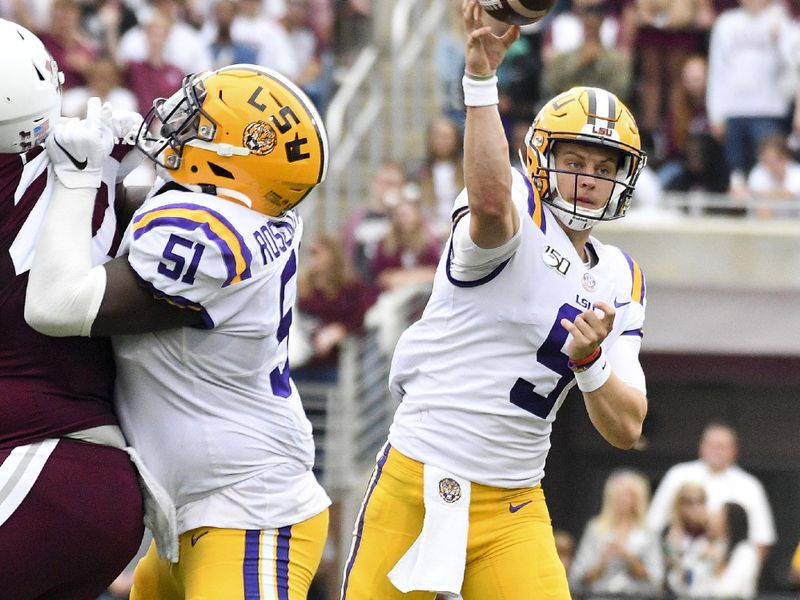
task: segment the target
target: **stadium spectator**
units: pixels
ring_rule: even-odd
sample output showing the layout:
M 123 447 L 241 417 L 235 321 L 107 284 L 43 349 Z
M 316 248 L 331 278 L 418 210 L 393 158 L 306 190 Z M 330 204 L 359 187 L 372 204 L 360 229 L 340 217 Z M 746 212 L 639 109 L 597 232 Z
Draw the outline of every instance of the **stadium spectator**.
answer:
M 738 441 L 736 432 L 732 427 L 721 423 L 710 423 L 704 428 L 700 442 L 698 460 L 676 464 L 668 469 L 656 490 L 647 517 L 648 525 L 655 531 L 661 531 L 669 520 L 670 507 L 680 486 L 687 482 L 701 482 L 706 489 L 708 509 L 712 517 L 727 501 L 737 501 L 747 510 L 750 525 L 749 538 L 758 548 L 762 561 L 777 538 L 771 508 L 762 484 L 757 478 L 743 470 L 736 462 L 738 455 Z
M 162 58 L 177 67 L 184 74 L 209 70 L 213 63 L 208 43 L 201 34 L 185 21 L 180 0 L 152 0 L 141 8 L 138 15 L 140 24 L 126 32 L 120 40 L 116 54 L 117 61 L 122 64 L 152 60 L 152 53 L 149 26 L 154 19 L 158 19 L 167 30 L 163 44 L 164 52 Z
M 664 190 L 684 192 L 701 191 L 719 194 L 723 194 L 728 191 L 730 178 L 724 153 L 718 141 L 711 134 L 690 133 L 685 140 L 684 149 L 684 155 L 676 161 L 670 164 L 670 172 L 664 172 L 664 178 L 668 180 L 664 183 Z
M 95 598 L 109 585 L 135 554 L 143 535 L 142 502 L 135 469 L 123 448 L 125 444 L 112 405 L 114 362 L 108 339 L 48 338 L 32 330 L 24 321 L 26 286 L 36 238 L 43 230 L 41 218 L 55 185 L 55 172 L 42 144 L 60 116 L 60 77 L 46 48 L 31 32 L 0 18 L 0 96 L 4 105 L 0 114 L 0 332 L 0 487 L 3 491 L 0 514 L 0 597 L 11 600 L 69 599 L 88 600 Z M 86 198 L 95 215 L 95 229 L 86 228 L 87 247 L 94 251 L 87 264 L 102 264 L 117 251 L 116 183 L 124 177 L 127 161 L 119 163 L 133 148 L 116 145 L 115 158 L 103 162 L 104 191 Z
M 87 74 L 97 54 L 97 49 L 81 26 L 81 19 L 80 6 L 75 0 L 54 0 L 50 9 L 50 20 L 48 30 L 38 32 L 39 37 L 50 52 L 64 75 L 64 89 L 85 85 Z
M 581 45 L 574 49 L 558 53 L 545 66 L 542 83 L 543 94 L 551 96 L 578 85 L 601 87 L 624 99 L 628 99 L 631 86 L 632 71 L 630 54 L 614 46 L 603 45 L 602 28 L 607 18 L 607 2 L 596 2 L 576 5 L 575 12 L 582 26 L 583 35 Z
M 64 92 L 62 104 L 62 115 L 69 117 L 84 117 L 86 105 L 89 98 L 94 96 L 111 103 L 114 109 L 135 112 L 140 111 L 136 97 L 128 88 L 121 86 L 121 76 L 118 68 L 114 61 L 107 57 L 100 57 L 93 61 L 92 68 L 86 73 L 87 84 L 69 89 Z
M 636 597 L 644 597 L 655 594 L 661 590 L 664 574 L 664 563 L 658 535 L 646 527 L 645 521 L 650 495 L 649 481 L 640 473 L 629 469 L 612 473 L 606 480 L 600 513 L 589 521 L 579 542 L 570 573 L 571 586 L 590 594 L 619 594 Z
M 740 7 L 726 11 L 719 15 L 712 28 L 709 47 L 709 62 L 707 100 L 707 109 L 713 135 L 723 143 L 731 175 L 730 185 L 732 192 L 743 191 L 746 185 L 746 177 L 756 160 L 756 149 L 766 136 L 782 131 L 783 121 L 789 113 L 789 101 L 781 87 L 785 64 L 781 51 L 782 39 L 788 32 L 788 19 L 784 6 L 772 0 L 740 0 Z
M 384 238 L 390 228 L 390 208 L 400 200 L 407 182 L 405 171 L 400 163 L 393 161 L 386 161 L 378 166 L 370 181 L 368 189 L 369 197 L 363 208 L 356 209 L 348 217 L 343 237 L 347 254 L 359 276 L 365 281 L 373 281 L 370 264 L 376 253 L 379 242 Z
M 144 60 L 137 60 L 129 62 L 125 67 L 125 83 L 127 88 L 131 90 L 137 100 L 139 112 L 144 115 L 151 109 L 155 98 L 169 98 L 180 86 L 183 76 L 181 69 L 176 65 L 168 61 L 167 45 L 169 36 L 170 26 L 169 21 L 157 12 L 143 28 L 146 42 L 146 55 Z
M 370 271 L 379 290 L 389 292 L 406 286 L 431 283 L 441 255 L 441 243 L 425 220 L 419 201 L 415 199 L 403 198 L 390 211 L 390 226 L 385 236 L 379 243 L 370 264 Z
M 724 162 L 724 155 L 718 141 L 712 136 L 706 109 L 707 71 L 708 66 L 706 58 L 698 53 L 689 57 L 683 64 L 680 81 L 669 90 L 669 101 L 664 128 L 665 150 L 665 160 L 658 168 L 658 174 L 664 187 L 670 189 L 682 186 L 681 181 L 687 179 L 687 161 L 689 153 L 708 150 L 711 155 L 699 157 L 702 163 L 711 165 L 715 171 L 722 171 L 724 178 L 721 192 L 727 191 L 727 166 Z M 690 136 L 702 136 L 703 142 L 690 150 Z
M 463 93 L 461 89 L 461 79 L 463 75 L 464 51 L 460 33 L 461 9 L 460 4 L 453 2 L 448 13 L 448 25 L 436 37 L 434 41 L 434 68 L 441 101 L 441 113 L 459 124 L 459 129 L 463 128 L 464 116 Z
M 107 56 L 116 61 L 116 52 L 120 38 L 123 34 L 138 24 L 136 15 L 128 4 L 117 0 L 91 0 L 87 2 L 81 2 L 82 10 L 82 20 L 85 30 L 99 49 L 99 54 Z
M 432 217 L 432 225 L 435 232 L 442 240 L 449 237 L 452 206 L 452 199 L 464 188 L 461 133 L 457 123 L 449 117 L 439 116 L 432 121 L 427 130 L 425 159 L 416 172 L 416 179 L 420 188 L 420 198 L 427 214 Z
M 702 555 L 706 552 L 709 541 L 707 533 L 709 515 L 706 504 L 706 493 L 702 484 L 695 482 L 688 482 L 680 486 L 673 502 L 669 524 L 661 534 L 665 565 L 665 590 L 677 597 L 685 596 L 696 577 L 696 573 Z
M 232 39 L 231 28 L 235 18 L 237 4 L 235 0 L 219 0 L 214 8 L 214 12 L 216 27 L 215 36 L 211 42 L 210 48 L 215 68 L 236 64 L 257 64 L 257 51 L 251 46 Z
M 212 72 L 188 75 L 181 89 L 150 115 L 155 126 L 138 130 L 137 147 L 162 168 L 165 178 L 138 208 L 115 259 L 92 271 L 89 260 L 92 207 L 88 202 L 100 184 L 98 165 L 112 149 L 112 137 L 98 103 L 90 105 L 86 121 L 59 123 L 53 134 L 62 143 L 48 147 L 58 178 L 37 243 L 26 294 L 26 318 L 41 331 L 57 336 L 114 335 L 116 377 L 114 403 L 125 432 L 160 486 L 168 518 L 151 528 L 155 541 L 135 570 L 133 597 L 169 598 L 180 588 L 191 598 L 259 597 L 265 569 L 274 573 L 273 597 L 305 597 L 321 558 L 327 536 L 329 499 L 313 475 L 314 445 L 311 426 L 289 372 L 287 342 L 296 292 L 296 276 L 302 221 L 295 208 L 325 175 L 328 156 L 322 119 L 300 89 L 280 75 L 250 64 Z M 298 119 L 265 131 L 262 120 L 277 122 L 287 107 Z M 242 154 L 231 142 L 260 150 Z M 245 132 L 238 140 L 230 140 L 229 131 Z M 221 125 L 206 131 L 205 120 Z M 78 155 L 85 156 L 88 164 L 76 165 Z M 276 146 L 287 152 L 269 152 Z
M 351 551 L 344 570 L 343 600 L 433 598 L 437 592 L 483 599 L 541 597 L 564 600 L 570 597 L 564 567 L 558 556 L 541 483 L 555 414 L 573 383 L 577 384 L 594 427 L 615 447 L 630 448 L 639 440 L 647 402 L 643 374 L 638 358 L 644 303 L 639 267 L 618 250 L 589 239 L 591 227 L 605 216 L 622 214 L 644 158 L 633 118 L 622 102 L 604 90 L 578 87 L 549 101 L 531 124 L 526 174 L 513 169 L 498 105 L 499 90 L 493 74 L 520 33 L 514 26 L 497 36 L 484 23 L 478 0 L 464 0 L 466 70 L 462 81 L 467 109 L 464 142 L 465 191 L 454 201 L 453 232 L 436 271 L 432 292 L 421 319 L 404 332 L 394 351 L 389 386 L 398 408 L 357 519 Z M 588 107 L 607 107 L 604 119 L 614 119 L 620 141 L 590 133 L 589 120 L 599 118 Z M 591 289 L 598 293 L 581 309 L 568 304 Z M 624 292 L 625 303 L 614 313 L 612 292 Z
M 602 46 L 609 49 L 618 48 L 620 24 L 616 16 L 609 11 L 607 0 L 572 0 L 572 10 L 566 10 L 559 13 L 551 20 L 543 44 L 542 52 L 545 65 L 557 55 L 568 52 L 574 52 L 583 46 L 585 41 L 585 20 L 580 16 L 588 13 L 602 17 L 599 29 L 599 35 Z
M 765 137 L 759 148 L 758 155 L 758 161 L 747 177 L 747 187 L 756 199 L 762 199 L 775 201 L 786 200 L 795 200 L 785 206 L 772 202 L 757 208 L 757 215 L 762 218 L 800 218 L 800 164 L 794 160 L 783 135 L 772 135 Z
M 287 8 L 285 16 L 279 21 L 286 33 L 291 51 L 290 55 L 293 61 L 290 71 L 284 73 L 306 92 L 310 99 L 323 111 L 327 103 L 331 85 L 331 69 L 333 62 L 333 58 L 322 45 L 318 36 L 311 26 L 310 13 L 310 0 L 286 0 Z
M 667 103 L 671 90 L 680 85 L 682 65 L 690 55 L 704 50 L 704 33 L 709 30 L 715 16 L 710 0 L 636 0 L 638 21 L 636 47 L 639 63 L 637 73 L 640 83 L 640 107 L 642 112 L 640 124 L 644 132 L 660 137 Z
M 266 12 L 262 0 L 238 0 L 237 6 L 238 12 L 231 26 L 231 36 L 234 41 L 250 46 L 256 50 L 259 63 L 290 77 L 296 67 L 293 52 L 287 32 L 278 19 Z M 209 30 L 204 28 L 207 36 Z M 213 27 L 212 23 L 207 27 Z
M 543 22 L 522 28 L 519 39 L 509 49 L 506 57 L 497 70 L 498 84 L 500 95 L 498 107 L 507 132 L 519 121 L 528 122 L 531 114 L 535 113 L 541 105 L 540 83 L 542 71 L 542 56 Z M 506 25 L 495 25 L 501 29 Z
M 747 600 L 756 598 L 760 566 L 759 552 L 753 543 L 748 540 L 748 512 L 737 502 L 726 502 L 710 519 L 708 529 L 709 543 L 706 551 L 700 558 L 698 562 L 699 567 L 690 587 L 689 596 L 697 598 L 721 598 Z
M 348 261 L 341 241 L 332 235 L 320 234 L 311 240 L 298 280 L 297 319 L 303 325 L 298 333 L 304 336 L 308 349 L 302 361 L 291 362 L 293 376 L 298 379 L 335 380 L 338 370 L 338 346 L 346 336 L 358 333 L 362 329 L 365 315 L 376 299 L 373 289 L 354 274 Z

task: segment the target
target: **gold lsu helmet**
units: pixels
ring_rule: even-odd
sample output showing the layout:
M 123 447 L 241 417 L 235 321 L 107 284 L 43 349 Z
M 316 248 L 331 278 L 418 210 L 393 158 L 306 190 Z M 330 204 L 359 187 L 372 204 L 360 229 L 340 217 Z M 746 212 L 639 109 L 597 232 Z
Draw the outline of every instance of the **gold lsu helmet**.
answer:
M 613 94 L 600 88 L 575 87 L 551 99 L 540 111 L 534 120 L 525 138 L 526 154 L 524 161 L 528 177 L 542 200 L 554 208 L 554 213 L 569 229 L 582 230 L 591 227 L 598 221 L 617 219 L 625 215 L 638 177 L 646 162 L 646 154 L 642 151 L 639 132 L 631 111 Z M 614 185 L 605 206 L 595 209 L 589 209 L 564 199 L 558 188 L 554 149 L 560 141 L 585 144 L 614 149 L 621 154 L 617 173 L 614 179 L 596 175 L 595 177 L 612 181 Z
M 137 135 L 137 145 L 149 159 L 161 167 L 168 178 L 192 190 L 214 194 L 273 217 L 280 216 L 301 202 L 314 187 L 324 180 L 328 163 L 327 135 L 317 110 L 305 94 L 294 84 L 280 74 L 260 66 L 239 64 L 209 72 L 186 75 L 180 90 L 168 99 L 160 98 L 155 101 Z

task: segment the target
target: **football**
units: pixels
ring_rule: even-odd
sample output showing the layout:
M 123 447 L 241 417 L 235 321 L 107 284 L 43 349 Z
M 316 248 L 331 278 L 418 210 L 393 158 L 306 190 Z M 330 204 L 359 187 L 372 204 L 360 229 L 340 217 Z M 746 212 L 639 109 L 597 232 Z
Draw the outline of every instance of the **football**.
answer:
M 523 26 L 535 23 L 544 17 L 553 7 L 555 0 L 479 0 L 479 3 L 485 12 L 494 19 L 510 24 Z

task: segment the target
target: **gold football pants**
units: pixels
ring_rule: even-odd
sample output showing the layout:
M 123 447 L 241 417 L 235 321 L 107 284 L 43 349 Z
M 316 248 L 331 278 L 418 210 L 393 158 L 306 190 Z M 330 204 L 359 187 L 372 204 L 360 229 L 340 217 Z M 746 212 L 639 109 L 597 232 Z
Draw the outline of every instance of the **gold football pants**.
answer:
M 466 565 L 462 594 L 465 600 L 570 600 L 565 570 L 556 552 L 551 522 L 541 487 L 513 489 L 496 488 L 472 483 Z M 436 594 L 429 592 L 400 593 L 392 584 L 387 575 L 421 532 L 424 516 L 423 493 L 423 464 L 403 455 L 387 445 L 376 466 L 356 523 L 350 554 L 344 568 L 341 600 L 432 600 Z
M 180 561 L 174 564 L 159 558 L 152 542 L 146 555 L 136 567 L 130 600 L 305 600 L 312 580 L 320 562 L 327 534 L 329 514 L 327 510 L 307 520 L 294 525 L 272 530 L 249 530 L 202 527 L 185 532 L 179 537 Z

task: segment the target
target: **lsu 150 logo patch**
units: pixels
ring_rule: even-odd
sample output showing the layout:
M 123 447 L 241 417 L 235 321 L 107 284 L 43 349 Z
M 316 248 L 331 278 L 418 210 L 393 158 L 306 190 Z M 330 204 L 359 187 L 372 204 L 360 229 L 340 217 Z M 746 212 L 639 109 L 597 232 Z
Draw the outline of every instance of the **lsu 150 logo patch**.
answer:
M 546 245 L 543 251 L 542 257 L 545 264 L 562 275 L 566 275 L 569 269 L 571 264 L 569 260 L 561 255 L 559 251 L 549 245 Z
M 461 496 L 461 489 L 458 482 L 451 478 L 442 478 L 439 483 L 439 495 L 446 503 L 453 503 L 459 500 Z

